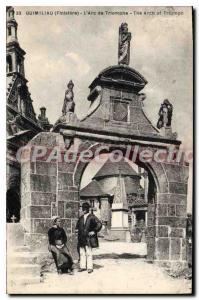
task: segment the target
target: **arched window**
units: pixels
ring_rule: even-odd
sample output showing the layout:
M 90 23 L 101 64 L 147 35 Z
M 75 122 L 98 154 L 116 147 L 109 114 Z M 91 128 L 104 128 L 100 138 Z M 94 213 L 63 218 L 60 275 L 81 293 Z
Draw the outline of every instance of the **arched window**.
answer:
M 12 72 L 13 70 L 12 59 L 11 55 L 8 55 L 7 58 L 7 72 Z
M 8 36 L 11 36 L 12 32 L 11 31 L 11 27 L 8 27 Z
M 17 71 L 20 73 L 22 73 L 22 65 L 23 67 L 22 59 L 19 57 L 17 57 Z

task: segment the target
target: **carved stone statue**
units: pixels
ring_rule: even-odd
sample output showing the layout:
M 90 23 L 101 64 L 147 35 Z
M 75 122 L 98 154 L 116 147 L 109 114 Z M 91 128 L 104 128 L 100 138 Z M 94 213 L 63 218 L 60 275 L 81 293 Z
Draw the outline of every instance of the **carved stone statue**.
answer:
M 62 114 L 63 116 L 66 115 L 67 112 L 72 112 L 74 113 L 75 104 L 73 99 L 74 97 L 73 89 L 74 85 L 74 83 L 70 80 L 67 86 L 68 88 L 65 93 L 64 104 L 63 103 Z
M 128 24 L 123 22 L 119 28 L 119 37 L 118 54 L 118 63 L 121 64 L 125 65 L 129 65 L 130 57 L 130 48 L 131 34 L 132 33 L 128 32 Z
M 14 118 L 14 116 L 10 119 L 7 120 L 8 130 L 9 128 L 9 133 L 12 135 L 16 134 L 19 130 L 19 124 L 21 123 L 21 119 L 20 115 L 16 115 Z
M 168 99 L 165 99 L 161 105 L 160 109 L 159 110 L 159 117 L 157 125 L 158 130 L 159 129 L 163 127 L 170 127 L 171 125 L 172 116 L 173 110 L 173 106 L 169 101 Z

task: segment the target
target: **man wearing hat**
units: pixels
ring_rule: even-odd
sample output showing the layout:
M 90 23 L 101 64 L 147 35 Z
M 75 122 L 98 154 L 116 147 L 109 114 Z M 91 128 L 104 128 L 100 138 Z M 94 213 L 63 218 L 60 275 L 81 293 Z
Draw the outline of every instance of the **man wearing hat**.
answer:
M 93 214 L 89 213 L 90 206 L 89 203 L 85 202 L 82 206 L 83 215 L 80 217 L 76 225 L 76 232 L 78 235 L 78 247 L 80 255 L 80 267 L 79 272 L 86 271 L 87 269 L 88 273 L 93 273 L 93 269 L 92 248 L 96 248 L 99 246 L 98 241 L 97 232 L 101 231 L 102 225 L 99 219 Z
M 68 273 L 73 276 L 73 261 L 71 255 L 70 255 L 66 244 L 67 242 L 67 237 L 65 231 L 61 226 L 61 219 L 57 216 L 56 216 L 52 218 L 53 222 L 53 226 L 49 229 L 48 233 L 49 245 L 49 250 L 52 254 L 57 268 L 58 274 L 67 273 Z

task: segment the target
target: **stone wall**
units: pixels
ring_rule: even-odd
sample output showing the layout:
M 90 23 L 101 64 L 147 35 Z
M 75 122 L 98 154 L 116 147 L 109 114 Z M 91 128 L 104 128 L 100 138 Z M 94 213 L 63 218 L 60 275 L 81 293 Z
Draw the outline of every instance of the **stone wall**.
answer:
M 47 234 L 48 230 L 52 225 L 52 216 L 56 216 L 58 215 L 62 218 L 63 226 L 66 230 L 69 241 L 69 245 L 71 245 L 76 221 L 78 216 L 78 188 L 73 185 L 73 177 L 74 164 L 65 164 L 55 160 L 48 161 L 47 156 L 42 156 L 32 160 L 36 161 L 28 161 L 21 164 L 22 174 L 21 180 L 22 198 L 22 204 L 21 215 L 22 223 L 26 231 L 25 238 L 25 242 L 31 246 L 33 250 L 47 252 Z M 30 146 L 32 154 L 36 146 L 42 146 L 47 147 L 47 153 L 51 152 L 54 147 L 61 146 L 63 143 L 63 139 L 59 134 L 53 133 L 41 133 L 31 141 Z
M 188 167 L 174 164 L 161 164 L 162 168 L 162 172 L 164 172 L 164 176 L 159 173 L 159 190 L 156 196 L 156 200 L 154 204 L 149 204 L 148 211 L 148 260 L 156 260 L 161 265 L 169 266 L 179 264 L 186 264 L 186 224 L 187 202 L 187 191 L 188 171 Z

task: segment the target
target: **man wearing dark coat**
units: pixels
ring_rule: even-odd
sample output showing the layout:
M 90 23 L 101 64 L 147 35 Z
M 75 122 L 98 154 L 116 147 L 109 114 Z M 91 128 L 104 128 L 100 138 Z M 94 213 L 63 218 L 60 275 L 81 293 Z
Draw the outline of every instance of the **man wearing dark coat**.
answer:
M 53 226 L 49 229 L 48 233 L 49 245 L 49 251 L 51 252 L 55 262 L 58 273 L 59 274 L 66 273 L 70 273 L 68 274 L 73 275 L 73 261 L 71 256 L 66 245 L 67 241 L 67 237 L 65 231 L 61 226 L 61 221 L 59 217 L 54 217 L 53 220 Z
M 96 248 L 99 246 L 98 241 L 97 232 L 101 231 L 102 225 L 99 219 L 93 214 L 89 213 L 89 209 L 90 207 L 89 203 L 83 203 L 82 208 L 83 214 L 79 219 L 76 225 L 76 232 L 78 235 L 78 246 L 80 257 L 80 267 L 79 272 L 87 270 L 89 274 L 93 272 L 93 263 L 92 252 L 92 248 Z

